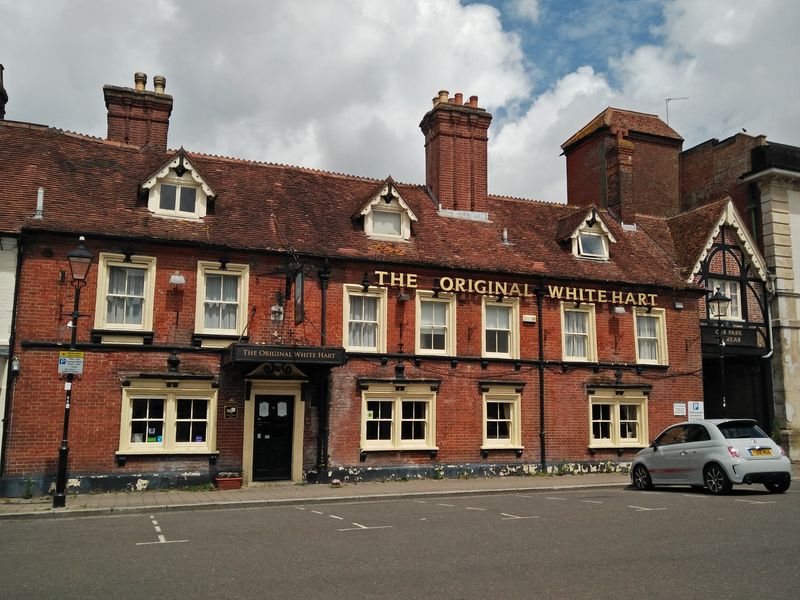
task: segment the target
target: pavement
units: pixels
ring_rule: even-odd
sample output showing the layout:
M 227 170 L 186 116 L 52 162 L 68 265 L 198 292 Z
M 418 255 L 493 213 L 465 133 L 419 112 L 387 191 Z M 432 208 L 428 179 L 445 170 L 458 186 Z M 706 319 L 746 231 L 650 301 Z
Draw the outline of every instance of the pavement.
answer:
M 66 507 L 53 509 L 52 497 L 16 498 L 0 498 L 0 520 L 41 518 L 80 517 L 174 511 L 252 508 L 297 504 L 436 497 L 500 494 L 537 491 L 611 487 L 624 487 L 630 484 L 629 475 L 624 473 L 591 473 L 562 475 L 487 477 L 468 479 L 425 479 L 383 482 L 344 483 L 339 486 L 324 484 L 297 484 L 290 482 L 255 484 L 235 490 L 166 490 L 67 495 Z

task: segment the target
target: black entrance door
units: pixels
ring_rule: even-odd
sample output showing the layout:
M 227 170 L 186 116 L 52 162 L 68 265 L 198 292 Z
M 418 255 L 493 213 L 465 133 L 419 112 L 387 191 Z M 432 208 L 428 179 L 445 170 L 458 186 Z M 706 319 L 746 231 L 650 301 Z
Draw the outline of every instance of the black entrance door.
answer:
M 261 481 L 291 479 L 293 416 L 293 409 L 294 397 L 285 395 L 255 395 L 255 413 L 253 439 L 253 481 Z

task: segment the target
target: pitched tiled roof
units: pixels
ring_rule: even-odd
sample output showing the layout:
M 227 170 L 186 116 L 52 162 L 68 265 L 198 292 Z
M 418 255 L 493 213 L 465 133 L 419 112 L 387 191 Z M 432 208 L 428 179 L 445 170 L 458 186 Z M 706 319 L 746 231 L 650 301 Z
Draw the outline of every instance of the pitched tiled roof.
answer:
M 566 149 L 582 139 L 603 128 L 617 127 L 630 131 L 683 141 L 683 138 L 656 115 L 608 107 L 594 118 L 590 122 L 561 145 L 561 149 Z
M 59 130 L 0 121 L 0 231 L 19 231 L 23 228 L 106 237 L 152 240 L 260 251 L 287 251 L 287 240 L 299 254 L 379 261 L 385 263 L 428 265 L 460 272 L 470 269 L 600 281 L 685 287 L 674 261 L 645 230 L 624 231 L 608 212 L 598 211 L 618 242 L 611 247 L 609 262 L 582 260 L 573 256 L 569 245 L 556 241 L 559 219 L 576 214 L 573 206 L 491 196 L 488 200 L 489 223 L 441 216 L 425 186 L 396 183 L 397 189 L 419 219 L 408 242 L 370 241 L 350 218 L 382 182 L 378 180 L 278 165 L 187 153 L 192 164 L 218 195 L 214 213 L 197 222 L 154 216 L 137 197 L 137 186 L 174 154 L 64 133 Z M 43 219 L 32 219 L 39 186 L 45 189 Z M 508 243 L 503 242 L 503 230 L 507 231 Z

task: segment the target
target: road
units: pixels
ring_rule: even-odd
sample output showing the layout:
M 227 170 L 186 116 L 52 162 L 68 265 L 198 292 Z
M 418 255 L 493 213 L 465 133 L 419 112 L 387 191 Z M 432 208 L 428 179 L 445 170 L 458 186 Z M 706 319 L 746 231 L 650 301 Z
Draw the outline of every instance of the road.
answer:
M 651 492 L 611 489 L 386 501 L 297 505 L 280 507 L 0 522 L 0 596 L 7 599 L 180 598 L 190 599 L 393 598 L 415 599 L 444 598 L 590 598 L 594 600 L 629 597 L 653 599 L 799 597 L 800 583 L 797 549 L 800 538 L 800 490 L 780 495 L 768 495 L 755 488 L 735 489 L 730 496 L 716 497 L 682 488 Z

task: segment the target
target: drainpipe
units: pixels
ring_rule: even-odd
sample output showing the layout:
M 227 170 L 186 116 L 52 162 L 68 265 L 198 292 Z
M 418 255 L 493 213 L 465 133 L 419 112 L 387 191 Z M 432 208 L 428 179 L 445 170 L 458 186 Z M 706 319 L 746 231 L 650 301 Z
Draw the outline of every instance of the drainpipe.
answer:
M 545 425 L 545 392 L 544 381 L 545 369 L 543 339 L 542 302 L 542 296 L 544 292 L 544 278 L 542 277 L 536 292 L 539 356 L 538 359 L 540 419 L 539 427 L 540 445 L 540 461 L 542 471 L 546 470 L 546 448 Z
M 320 405 L 317 461 L 318 475 L 318 482 L 327 482 L 328 462 L 328 448 L 330 425 L 329 399 L 330 395 L 330 369 L 328 369 L 324 384 L 320 388 Z M 318 274 L 320 282 L 321 294 L 321 316 L 320 320 L 321 332 L 321 347 L 327 347 L 327 335 L 326 331 L 327 315 L 327 291 L 331 275 L 327 256 Z

